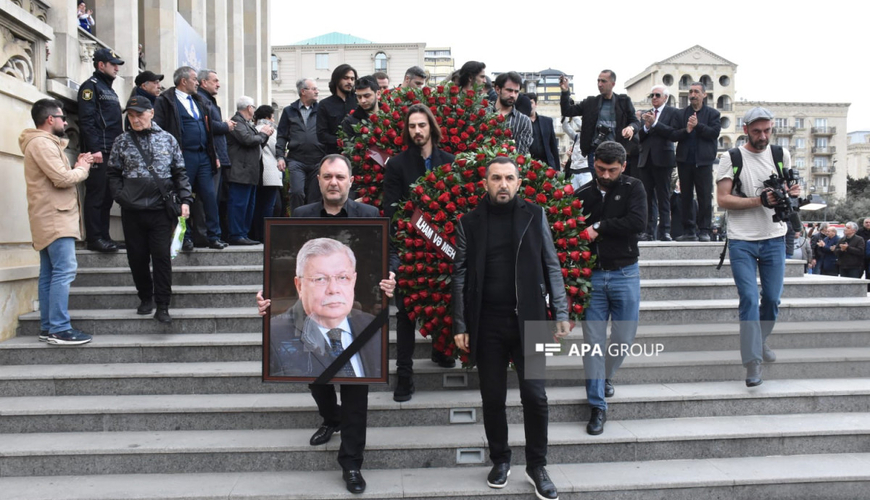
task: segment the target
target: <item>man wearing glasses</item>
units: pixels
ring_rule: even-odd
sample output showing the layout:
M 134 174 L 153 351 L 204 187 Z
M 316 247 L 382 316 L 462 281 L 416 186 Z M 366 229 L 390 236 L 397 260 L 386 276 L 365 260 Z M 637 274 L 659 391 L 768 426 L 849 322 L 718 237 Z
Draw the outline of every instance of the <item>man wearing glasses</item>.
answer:
M 665 86 L 653 86 L 649 97 L 654 108 L 642 114 L 643 126 L 639 132 L 640 152 L 638 166 L 641 180 L 645 188 L 647 200 L 648 223 L 645 232 L 638 236 L 643 240 L 652 240 L 671 241 L 671 218 L 670 195 L 671 177 L 676 164 L 675 157 L 675 144 L 670 138 L 674 131 L 673 121 L 676 117 L 677 109 L 667 106 L 668 92 Z M 658 209 L 658 222 L 653 208 L 654 199 Z

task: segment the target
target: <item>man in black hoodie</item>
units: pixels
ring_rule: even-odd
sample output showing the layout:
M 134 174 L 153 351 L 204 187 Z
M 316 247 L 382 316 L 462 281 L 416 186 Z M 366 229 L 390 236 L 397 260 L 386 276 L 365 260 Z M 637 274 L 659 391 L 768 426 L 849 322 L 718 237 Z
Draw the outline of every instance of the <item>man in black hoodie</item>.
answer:
M 365 76 L 356 81 L 354 87 L 355 95 L 358 105 L 353 111 L 344 117 L 341 123 L 341 127 L 348 138 L 355 138 L 357 134 L 353 126 L 358 124 L 364 120 L 368 120 L 369 115 L 376 113 L 381 93 L 379 85 L 376 79 L 371 76 Z
M 343 119 L 357 104 L 355 95 L 353 91 L 357 75 L 356 69 L 347 64 L 342 64 L 333 71 L 329 85 L 329 89 L 332 95 L 320 103 L 317 115 L 317 136 L 324 149 L 325 154 L 336 154 L 341 152 L 337 144 L 337 131 Z

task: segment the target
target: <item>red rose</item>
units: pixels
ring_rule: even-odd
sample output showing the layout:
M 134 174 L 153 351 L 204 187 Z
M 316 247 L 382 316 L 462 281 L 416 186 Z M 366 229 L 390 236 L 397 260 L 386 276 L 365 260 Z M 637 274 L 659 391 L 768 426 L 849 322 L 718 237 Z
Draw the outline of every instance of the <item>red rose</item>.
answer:
M 592 270 L 589 268 L 583 268 L 581 272 L 581 273 L 584 278 L 588 278 L 591 277 L 592 273 Z
M 568 286 L 568 291 L 571 296 L 576 296 L 579 291 L 579 289 L 578 288 L 574 286 L 570 286 L 569 288 Z
M 563 278 L 567 278 L 569 273 L 568 269 L 564 268 L 561 269 L 561 270 L 563 277 Z
M 558 213 L 558 207 L 554 205 L 548 208 L 548 212 L 553 215 L 557 215 Z
M 458 86 L 452 85 L 449 90 L 450 94 L 458 94 L 460 90 L 460 89 Z
M 550 179 L 553 179 L 555 176 L 557 172 L 555 170 L 551 169 L 547 169 L 546 174 L 545 172 L 546 176 Z
M 445 164 L 440 167 L 442 172 L 444 173 L 448 173 L 452 171 L 452 166 L 449 164 Z
M 365 147 L 363 143 L 357 142 L 354 147 L 356 148 L 354 149 L 360 149 L 360 150 L 364 148 Z
M 588 262 L 591 258 L 591 251 L 586 250 L 588 251 L 584 251 L 581 253 L 581 257 L 583 260 Z
M 439 93 L 443 93 L 444 91 L 444 86 L 442 85 L 438 85 L 436 88 L 437 92 Z
M 571 207 L 563 207 L 561 213 L 565 216 L 569 216 L 572 214 L 572 210 Z
M 537 203 L 542 205 L 546 203 L 547 202 L 547 198 L 545 194 L 541 193 L 539 193 L 536 197 L 536 201 Z
M 569 272 L 570 276 L 576 278 L 580 276 L 580 269 L 578 268 L 571 268 Z
M 472 183 L 466 183 L 464 186 L 465 190 L 470 193 L 475 191 L 475 185 Z
M 581 314 L 583 311 L 583 306 L 580 304 L 574 304 L 573 307 L 573 311 L 578 314 Z
M 531 196 L 535 195 L 536 191 L 533 186 L 527 185 L 525 188 L 524 192 L 526 196 Z
M 442 105 L 445 105 L 446 103 L 446 97 L 442 96 L 439 96 L 438 99 L 438 103 Z
M 574 247 L 578 245 L 579 243 L 578 238 L 574 237 L 570 238 L 569 237 L 568 244 L 573 247 Z
M 408 200 L 404 206 L 404 210 L 408 211 L 412 211 L 414 210 L 414 206 L 412 202 Z
M 570 184 L 568 184 L 563 187 L 564 192 L 569 195 L 574 193 L 574 189 L 572 185 Z
M 434 188 L 440 191 L 441 191 L 446 189 L 446 185 L 443 180 L 439 180 L 435 185 Z
M 467 202 L 467 201 L 465 198 L 461 197 L 456 199 L 456 204 L 460 207 L 465 207 Z
M 437 222 L 441 222 L 446 221 L 447 217 L 446 213 L 442 211 L 438 211 L 434 216 L 434 220 Z
M 457 205 L 451 202 L 445 205 L 445 208 L 448 212 L 453 213 L 457 210 Z
M 440 209 L 440 205 L 437 202 L 433 201 L 428 205 L 428 206 L 430 210 L 435 211 L 439 210 Z
M 570 253 L 570 258 L 575 261 L 579 261 L 581 255 L 579 251 L 573 251 L 571 252 Z
M 451 198 L 449 192 L 444 192 L 437 198 L 440 203 L 446 203 L 450 202 Z
M 559 247 L 560 248 L 566 248 L 567 246 L 566 240 L 564 238 L 560 238 L 555 241 L 555 245 Z
M 451 99 L 450 100 L 452 105 L 457 105 L 458 103 L 458 98 L 456 97 L 451 97 Z
M 482 166 L 480 167 L 478 167 L 478 175 L 483 178 L 485 178 L 486 174 L 486 167 Z
M 504 116 L 500 114 L 498 114 L 495 119 L 498 123 L 503 123 L 505 120 Z
M 432 89 L 429 87 L 423 87 L 422 91 L 425 97 L 426 95 L 427 97 L 431 95 Z
M 455 231 L 454 224 L 449 221 L 444 224 L 444 233 L 447 234 L 451 234 Z
M 554 188 L 553 187 L 552 183 L 545 181 L 542 185 L 542 187 L 544 190 L 549 192 L 550 191 Z
M 562 232 L 564 229 L 564 224 L 560 221 L 556 221 L 553 226 L 554 230 L 558 232 Z
M 424 192 L 424 188 L 422 185 L 418 185 L 415 189 L 416 194 L 418 195 L 422 195 Z
M 526 178 L 531 181 L 533 181 L 537 180 L 537 175 L 532 171 L 530 171 L 526 173 Z
M 369 131 L 368 127 L 363 126 L 360 130 L 360 133 L 364 134 L 368 134 L 369 132 Z
M 466 166 L 467 160 L 465 159 L 459 159 L 455 160 L 456 163 L 460 168 L 464 168 Z
M 579 210 L 580 209 L 582 208 L 582 201 L 578 199 L 574 199 L 572 202 L 572 207 Z
M 566 224 L 569 228 L 573 229 L 576 228 L 577 225 L 575 219 L 567 219 Z

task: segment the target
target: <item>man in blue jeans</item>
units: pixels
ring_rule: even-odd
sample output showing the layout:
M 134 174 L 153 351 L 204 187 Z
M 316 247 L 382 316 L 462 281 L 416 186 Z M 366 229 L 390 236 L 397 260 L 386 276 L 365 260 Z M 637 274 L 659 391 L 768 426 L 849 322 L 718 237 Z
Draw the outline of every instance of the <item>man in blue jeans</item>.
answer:
M 727 210 L 728 240 L 730 264 L 739 298 L 740 340 L 742 362 L 747 371 L 745 383 L 749 388 L 762 384 L 762 361 L 771 362 L 776 360 L 775 354 L 765 343 L 773 328 L 777 317 L 785 270 L 785 246 L 786 222 L 772 222 L 774 195 L 762 185 L 770 176 L 790 168 L 790 157 L 787 148 L 783 148 L 782 166 L 777 168 L 769 145 L 774 123 L 772 113 L 764 108 L 755 106 L 744 115 L 743 126 L 748 142 L 737 149 L 741 157 L 743 165 L 736 179 L 730 153 L 722 156 L 716 175 L 718 206 Z M 796 184 L 789 189 L 789 196 L 796 197 L 800 195 L 800 186 Z M 761 278 L 761 304 L 755 273 Z
M 575 194 L 582 202 L 589 226 L 586 230 L 596 259 L 592 275 L 592 292 L 583 327 L 584 341 L 591 349 L 584 353 L 583 361 L 586 378 L 587 398 L 591 408 L 591 417 L 586 431 L 593 436 L 603 433 L 607 406 L 605 399 L 615 393 L 611 380 L 624 359 L 625 353 L 634 341 L 639 317 L 640 285 L 637 236 L 647 225 L 647 205 L 645 188 L 639 180 L 623 174 L 626 166 L 626 151 L 618 142 L 607 141 L 600 144 L 594 153 L 594 179 L 581 187 Z M 606 329 L 608 319 L 612 320 L 611 343 L 607 346 Z
M 72 169 L 64 152 L 68 142 L 64 137 L 67 120 L 60 102 L 52 99 L 43 99 L 34 103 L 31 112 L 36 128 L 24 130 L 18 140 L 23 154 L 29 217 L 34 249 L 40 253 L 40 267 L 38 293 L 41 322 L 40 340 L 53 345 L 79 345 L 91 342 L 91 336 L 71 327 L 68 309 L 69 288 L 76 275 L 77 265 L 74 240 L 81 238 L 79 206 L 76 185 L 88 178 L 93 159 L 92 153 L 81 153 Z

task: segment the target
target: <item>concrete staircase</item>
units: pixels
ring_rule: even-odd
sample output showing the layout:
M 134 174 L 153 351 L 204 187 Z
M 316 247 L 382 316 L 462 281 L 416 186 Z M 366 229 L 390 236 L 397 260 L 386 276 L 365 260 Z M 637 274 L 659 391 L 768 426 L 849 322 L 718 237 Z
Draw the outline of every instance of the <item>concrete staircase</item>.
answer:
M 135 314 L 137 300 L 123 253 L 107 255 L 79 252 L 79 274 L 71 293 L 73 325 L 96 335 L 87 347 L 54 347 L 38 342 L 38 312 L 22 316 L 19 336 L 0 345 L 0 499 L 316 499 L 348 498 L 335 458 L 340 439 L 319 447 L 308 446 L 308 439 L 320 421 L 305 384 L 263 384 L 260 380 L 261 323 L 252 304 L 262 278 L 262 248 L 230 248 L 223 251 L 198 250 L 174 261 L 173 324 L 167 327 Z M 550 387 L 549 470 L 563 498 L 866 498 L 870 487 L 870 307 L 865 281 L 802 275 L 801 263 L 789 261 L 780 321 L 769 341 L 779 359 L 766 367 L 764 385 L 747 390 L 738 352 L 736 293 L 727 266 L 714 270 L 721 243 L 641 243 L 642 300 L 638 343 L 665 346 L 661 356 L 628 358 L 616 379 L 604 435 L 593 437 L 584 433 L 589 411 L 585 401 L 582 366 L 576 358 L 555 358 Z M 489 490 L 484 481 L 489 469 L 476 371 L 439 368 L 428 360 L 428 341 L 419 337 L 415 353 L 416 393 L 409 403 L 394 403 L 389 386 L 371 386 L 365 470 L 368 498 L 533 498 L 533 488 L 524 480 L 522 411 L 517 390 L 508 391 L 508 411 L 515 472 L 505 490 Z

